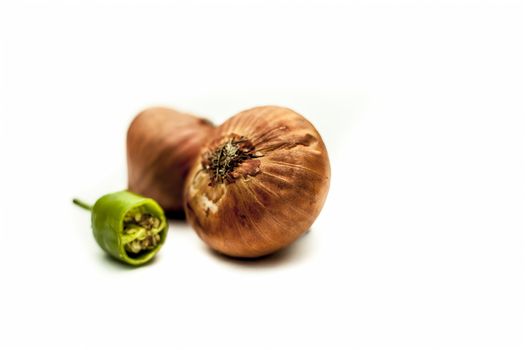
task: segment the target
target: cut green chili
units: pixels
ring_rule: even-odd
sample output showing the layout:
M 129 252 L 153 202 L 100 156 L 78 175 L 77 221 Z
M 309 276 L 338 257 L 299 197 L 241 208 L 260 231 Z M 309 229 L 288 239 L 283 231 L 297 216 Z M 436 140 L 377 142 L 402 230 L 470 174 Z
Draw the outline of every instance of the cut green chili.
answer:
M 92 229 L 94 237 L 101 248 L 115 258 L 131 265 L 141 265 L 152 259 L 165 241 L 168 227 L 163 210 L 153 199 L 143 197 L 128 191 L 121 191 L 103 196 L 92 206 L 78 199 L 73 199 L 73 203 L 91 212 Z

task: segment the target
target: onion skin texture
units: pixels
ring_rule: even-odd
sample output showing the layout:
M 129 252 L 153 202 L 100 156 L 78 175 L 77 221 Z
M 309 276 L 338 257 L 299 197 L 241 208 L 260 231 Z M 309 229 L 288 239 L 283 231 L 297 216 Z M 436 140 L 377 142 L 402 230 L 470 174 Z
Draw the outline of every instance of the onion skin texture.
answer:
M 130 125 L 127 134 L 128 190 L 156 200 L 169 216 L 179 216 L 183 208 L 183 187 L 185 178 L 201 147 L 214 127 L 210 122 L 204 119 L 170 109 L 159 107 L 144 110 L 136 116 Z
M 213 249 L 228 256 L 246 258 L 259 257 L 273 253 L 289 245 L 307 231 L 320 213 L 328 192 L 330 180 L 330 166 L 327 151 L 321 137 L 313 125 L 296 112 L 283 107 L 263 106 L 240 112 L 212 131 L 209 136 L 211 141 L 202 149 L 186 180 L 184 197 L 186 217 L 201 239 Z M 221 182 L 218 168 L 213 168 L 213 164 L 223 164 L 225 155 L 230 151 L 232 155 L 236 149 L 229 145 L 228 140 L 237 147 L 250 152 Z

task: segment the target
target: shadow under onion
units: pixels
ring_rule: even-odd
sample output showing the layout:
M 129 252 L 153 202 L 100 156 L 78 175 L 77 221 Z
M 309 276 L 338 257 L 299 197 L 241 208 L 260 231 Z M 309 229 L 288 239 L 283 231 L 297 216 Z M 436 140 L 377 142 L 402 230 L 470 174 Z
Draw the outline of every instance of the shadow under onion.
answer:
M 223 263 L 233 266 L 244 268 L 271 268 L 286 264 L 297 263 L 306 257 L 312 251 L 312 239 L 310 233 L 312 229 L 308 229 L 296 242 L 278 251 L 271 254 L 259 257 L 251 258 L 233 257 L 225 255 L 206 246 L 206 249 L 211 256 Z

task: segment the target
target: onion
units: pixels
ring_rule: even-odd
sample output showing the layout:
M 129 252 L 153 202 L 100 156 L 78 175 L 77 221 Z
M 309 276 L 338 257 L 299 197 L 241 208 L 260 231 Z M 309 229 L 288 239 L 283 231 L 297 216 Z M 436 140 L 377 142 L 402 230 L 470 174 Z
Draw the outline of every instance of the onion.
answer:
M 127 138 L 128 186 L 130 191 L 156 200 L 168 214 L 176 215 L 183 210 L 183 184 L 190 167 L 199 153 L 200 148 L 213 128 L 212 124 L 207 120 L 166 108 L 148 108 L 135 117 L 128 129 Z
M 210 141 L 201 151 L 187 177 L 184 192 L 186 217 L 201 239 L 213 249 L 227 255 L 237 257 L 256 257 L 266 255 L 288 246 L 309 229 L 321 210 L 328 192 L 330 176 L 330 166 L 326 148 L 321 137 L 313 125 L 296 112 L 283 107 L 265 106 L 242 111 L 208 134 Z

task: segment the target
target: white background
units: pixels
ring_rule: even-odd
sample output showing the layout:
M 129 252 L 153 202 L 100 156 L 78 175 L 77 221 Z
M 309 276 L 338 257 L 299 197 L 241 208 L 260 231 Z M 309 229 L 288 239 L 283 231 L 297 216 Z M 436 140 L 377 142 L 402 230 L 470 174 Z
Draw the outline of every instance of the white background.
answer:
M 524 31 L 523 4 L 518 1 L 281 1 L 174 2 L 123 1 L 14 1 L 0 4 L 0 153 L 0 274 L 0 348 L 136 348 L 209 349 L 448 348 L 524 348 L 524 257 Z M 91 201 L 126 186 L 125 133 L 131 118 L 145 107 L 162 104 L 206 116 L 219 123 L 245 108 L 272 103 L 293 108 L 310 119 L 322 133 L 330 153 L 333 175 L 328 201 L 310 233 L 289 249 L 266 259 L 249 262 L 231 260 L 212 254 L 185 223 L 171 222 L 168 240 L 154 263 L 139 269 L 126 268 L 103 255 L 91 236 L 89 214 L 69 203 L 75 195 Z

